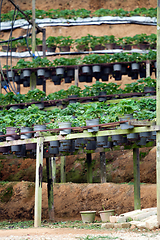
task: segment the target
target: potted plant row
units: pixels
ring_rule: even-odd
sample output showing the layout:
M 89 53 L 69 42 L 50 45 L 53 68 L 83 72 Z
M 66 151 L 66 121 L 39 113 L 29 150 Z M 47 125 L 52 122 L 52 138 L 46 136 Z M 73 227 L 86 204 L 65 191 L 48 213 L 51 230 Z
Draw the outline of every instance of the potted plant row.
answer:
M 50 9 L 47 11 L 39 9 L 35 9 L 36 18 L 42 19 L 45 18 L 52 18 L 54 19 L 59 18 L 68 19 L 72 19 L 76 20 L 78 17 L 82 18 L 93 17 L 114 16 L 118 16 L 122 17 L 127 16 L 144 16 L 153 18 L 153 17 L 157 18 L 157 8 L 148 8 L 150 9 L 144 8 L 136 8 L 130 11 L 125 10 L 121 8 L 117 9 L 113 9 L 113 10 L 101 8 L 96 10 L 97 11 L 92 12 L 89 10 L 83 8 L 81 9 L 76 9 L 78 10 L 72 9 L 71 10 L 67 9 L 63 10 L 59 9 Z M 6 21 L 12 21 L 13 15 L 13 10 L 10 11 L 6 13 L 2 13 L 1 17 L 3 22 Z M 27 18 L 32 19 L 32 11 L 30 10 L 25 10 L 24 13 L 29 17 Z M 25 17 L 19 11 L 17 14 L 17 19 L 22 19 Z

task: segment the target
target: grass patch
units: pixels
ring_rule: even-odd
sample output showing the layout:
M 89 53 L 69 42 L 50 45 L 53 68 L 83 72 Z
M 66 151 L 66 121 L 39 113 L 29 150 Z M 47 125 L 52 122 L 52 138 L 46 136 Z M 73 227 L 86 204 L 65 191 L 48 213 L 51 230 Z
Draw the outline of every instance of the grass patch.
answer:
M 26 228 L 33 227 L 33 223 L 35 222 L 31 221 L 26 221 L 12 222 L 2 221 L 4 222 L 0 222 L 0 229 L 17 229 L 24 228 L 22 229 Z

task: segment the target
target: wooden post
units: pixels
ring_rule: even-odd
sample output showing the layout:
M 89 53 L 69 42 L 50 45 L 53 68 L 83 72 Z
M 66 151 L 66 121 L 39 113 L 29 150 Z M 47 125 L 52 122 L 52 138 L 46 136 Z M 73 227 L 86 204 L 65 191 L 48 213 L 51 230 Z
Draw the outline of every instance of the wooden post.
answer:
M 0 93 L 2 93 L 2 89 L 1 78 L 1 73 L 0 75 Z
M 150 61 L 148 59 L 146 62 L 146 77 L 149 77 L 150 75 Z
M 46 29 L 43 29 L 43 58 L 46 57 Z
M 92 183 L 92 157 L 91 153 L 87 153 L 87 183 Z
M 140 172 L 139 157 L 139 148 L 133 148 L 133 159 L 134 175 L 134 210 L 141 209 L 140 191 Z
M 66 170 L 65 172 L 66 164 L 66 157 L 65 156 L 61 156 L 61 183 L 65 183 L 66 181 Z
M 157 73 L 156 90 L 156 123 L 159 127 L 160 125 L 160 65 L 159 67 L 160 61 L 160 0 L 157 0 Z M 156 138 L 156 147 L 157 145 L 156 154 L 156 169 L 157 187 L 157 219 L 159 226 L 160 224 L 160 131 L 157 131 Z
M 78 67 L 76 68 L 75 69 L 75 85 L 78 86 L 79 78 L 79 71 Z
M 35 188 L 35 202 L 34 219 L 34 227 L 38 227 L 41 226 L 41 219 L 42 201 L 42 187 L 43 163 L 43 139 L 44 138 L 40 137 L 38 138 L 37 139 L 37 144 L 36 161 L 36 171 Z
M 35 27 L 35 0 L 32 0 L 32 54 L 35 54 L 36 38 Z
M 106 163 L 105 152 L 100 152 L 100 164 L 101 178 L 101 183 L 106 183 Z
M 53 159 L 52 157 L 50 158 L 46 158 L 46 163 L 47 177 L 47 181 L 48 185 L 47 183 L 48 195 L 48 206 L 49 218 L 50 220 L 54 220 L 54 202 L 53 187 L 53 179 L 54 181 L 53 174 Z
M 34 56 L 35 52 L 36 40 L 35 25 L 35 0 L 32 0 L 32 53 Z M 36 76 L 34 72 L 32 72 L 30 79 L 30 90 L 34 90 L 36 87 Z
M 54 157 L 52 157 L 53 165 L 53 182 L 56 183 L 56 158 Z
M 34 72 L 32 72 L 30 78 L 30 90 L 34 90 L 36 87 L 36 76 Z

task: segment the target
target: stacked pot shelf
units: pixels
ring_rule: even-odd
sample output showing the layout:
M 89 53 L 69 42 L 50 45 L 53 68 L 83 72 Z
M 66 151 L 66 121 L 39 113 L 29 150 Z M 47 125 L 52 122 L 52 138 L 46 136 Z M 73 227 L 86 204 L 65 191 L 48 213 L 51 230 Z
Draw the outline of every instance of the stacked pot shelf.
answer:
M 156 60 L 154 60 L 149 63 L 145 61 L 139 63 L 133 62 L 124 62 L 95 64 L 77 65 L 65 66 L 36 68 L 16 69 L 12 71 L 8 70 L 5 75 L 9 81 L 13 81 L 18 84 L 23 84 L 24 87 L 30 87 L 30 76 L 33 71 L 36 75 L 36 81 L 37 85 L 43 85 L 44 81 L 48 79 L 52 79 L 54 85 L 61 85 L 61 79 L 65 78 L 65 83 L 70 83 L 74 80 L 75 74 L 75 70 L 79 69 L 78 72 L 79 78 L 79 82 L 92 82 L 93 76 L 98 82 L 100 78 L 105 82 L 109 80 L 109 75 L 112 75 L 117 81 L 121 80 L 122 75 L 127 75 L 133 79 L 138 79 L 139 75 L 141 79 L 146 77 L 146 64 L 149 64 L 150 73 L 155 72 L 156 76 Z M 2 87 L 6 84 L 2 81 Z

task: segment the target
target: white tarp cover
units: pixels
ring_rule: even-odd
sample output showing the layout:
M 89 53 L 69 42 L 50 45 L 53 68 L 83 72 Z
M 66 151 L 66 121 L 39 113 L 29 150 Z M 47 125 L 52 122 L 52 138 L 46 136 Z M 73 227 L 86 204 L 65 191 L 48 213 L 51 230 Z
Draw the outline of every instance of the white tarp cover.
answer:
M 112 54 L 120 52 L 127 52 L 134 53 L 132 52 L 144 53 L 148 53 L 149 50 L 147 50 L 133 49 L 129 51 L 125 50 L 126 51 L 119 49 L 114 49 L 112 50 L 106 50 L 92 51 L 88 52 L 90 51 L 80 52 L 81 53 L 86 53 L 84 54 L 91 53 L 105 53 Z M 9 58 L 12 54 L 12 57 L 18 58 L 22 58 L 33 57 L 31 56 L 32 52 L 29 53 L 28 51 L 25 52 L 20 52 L 22 53 L 16 52 L 12 52 L 12 53 L 10 52 L 9 51 L 7 55 L 7 52 L 0 52 L 0 57 L 6 57 L 8 55 L 8 56 Z M 75 55 L 80 53 L 77 52 L 55 52 L 57 53 L 53 52 L 45 52 L 46 56 L 59 55 L 59 54 L 64 55 Z M 37 52 L 36 50 L 35 55 L 36 56 L 41 56 L 41 57 L 43 56 L 43 52 Z
M 153 25 L 157 25 L 157 20 L 156 18 L 144 17 L 140 16 L 128 17 L 118 17 L 107 16 L 103 17 L 83 18 L 77 18 L 76 20 L 72 19 L 53 19 L 49 18 L 41 19 L 36 19 L 36 23 L 40 26 L 38 27 L 57 26 L 68 26 L 87 25 L 92 25 L 111 24 L 134 24 Z M 23 19 L 21 19 L 15 21 L 13 29 L 14 28 L 22 28 L 27 29 L 28 27 L 29 22 Z M 12 22 L 10 21 L 6 22 L 1 22 L 0 26 L 0 30 L 7 30 L 11 29 Z

